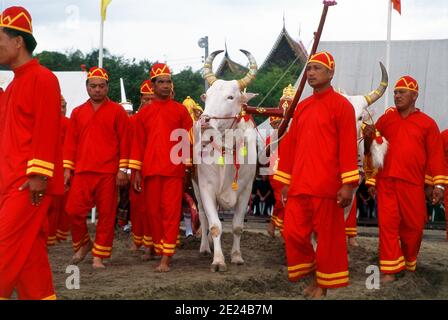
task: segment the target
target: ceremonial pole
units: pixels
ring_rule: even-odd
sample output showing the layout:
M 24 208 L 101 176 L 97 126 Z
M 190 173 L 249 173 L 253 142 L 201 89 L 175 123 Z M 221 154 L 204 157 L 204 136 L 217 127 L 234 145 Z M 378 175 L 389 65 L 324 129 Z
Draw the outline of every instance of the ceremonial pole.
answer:
M 100 36 L 100 51 L 98 61 L 98 67 L 102 68 L 103 66 L 103 57 L 104 43 L 103 45 L 104 37 L 104 20 L 102 19 L 101 18 Z
M 104 23 L 106 19 L 106 13 L 108 5 L 110 4 L 112 0 L 101 0 L 101 6 L 100 10 L 101 16 L 100 33 L 100 37 L 99 56 L 99 60 L 98 65 L 101 69 L 103 67 L 103 63 L 104 37 Z
M 99 55 L 99 59 L 98 66 L 101 68 L 103 68 L 103 51 L 104 47 L 103 43 L 104 37 L 104 21 L 105 20 L 101 19 L 100 32 L 100 38 Z
M 307 79 L 306 72 L 303 72 L 302 78 L 294 98 L 291 103 L 291 107 L 287 109 L 286 114 L 281 123 L 278 130 L 278 136 L 280 140 L 286 132 L 289 122 L 293 115 L 296 107 L 300 99 L 304 89 Z M 316 53 L 317 49 L 322 33 L 329 7 L 337 4 L 336 1 L 330 1 L 326 0 L 323 2 L 324 6 L 320 22 L 318 28 L 317 32 L 315 34 L 313 46 L 309 55 L 310 57 Z M 267 148 L 267 154 L 271 153 L 270 152 L 270 144 Z
M 391 0 L 387 0 L 388 4 L 388 16 L 387 31 L 386 52 L 386 69 L 389 75 L 390 73 L 390 62 L 391 42 L 391 33 L 392 13 L 392 2 Z M 389 90 L 387 87 L 384 96 L 384 113 L 388 106 L 389 94 Z

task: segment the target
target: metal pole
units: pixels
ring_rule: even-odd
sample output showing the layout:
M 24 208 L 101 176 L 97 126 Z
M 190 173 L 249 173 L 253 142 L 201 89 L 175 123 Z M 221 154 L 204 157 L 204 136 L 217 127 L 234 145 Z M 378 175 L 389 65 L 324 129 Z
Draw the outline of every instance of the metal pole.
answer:
M 389 75 L 391 75 L 390 70 L 390 61 L 391 41 L 391 33 L 392 13 L 392 2 L 391 0 L 387 0 L 388 4 L 388 15 L 387 32 L 386 53 L 386 69 Z M 389 94 L 389 87 L 387 87 L 384 96 L 384 111 L 388 108 Z
M 103 66 L 103 46 L 104 28 L 104 21 L 105 20 L 101 19 L 100 34 L 100 41 L 99 56 L 99 60 L 98 67 L 102 68 Z
M 205 36 L 205 55 L 204 62 L 206 61 L 209 55 L 209 49 L 208 36 Z M 205 88 L 205 92 L 207 92 L 209 85 L 208 86 L 208 82 L 206 79 L 204 83 Z

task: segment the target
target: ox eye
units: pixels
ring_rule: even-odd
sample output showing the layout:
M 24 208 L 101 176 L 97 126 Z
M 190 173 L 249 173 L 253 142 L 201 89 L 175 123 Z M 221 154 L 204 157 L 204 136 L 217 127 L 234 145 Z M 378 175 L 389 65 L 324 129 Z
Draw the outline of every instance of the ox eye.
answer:
M 232 96 L 228 96 L 227 98 L 228 100 L 232 100 L 235 98 Z
M 362 116 L 360 116 L 359 118 L 358 116 L 358 121 L 362 121 Z

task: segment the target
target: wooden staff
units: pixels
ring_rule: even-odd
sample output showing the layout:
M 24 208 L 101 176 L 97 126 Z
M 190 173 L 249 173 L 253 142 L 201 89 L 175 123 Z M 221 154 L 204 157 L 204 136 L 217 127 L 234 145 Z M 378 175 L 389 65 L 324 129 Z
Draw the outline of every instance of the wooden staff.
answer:
M 278 130 L 278 136 L 280 140 L 286 132 L 289 122 L 293 115 L 296 107 L 300 99 L 304 89 L 307 79 L 306 69 L 303 75 L 297 91 L 289 108 L 287 109 L 285 117 L 283 118 Z M 309 56 L 310 57 L 316 53 L 325 22 L 328 10 L 329 7 L 337 4 L 336 1 L 323 1 L 324 6 L 321 18 L 317 32 L 315 34 L 313 46 Z M 268 155 L 270 150 L 269 145 L 267 149 Z

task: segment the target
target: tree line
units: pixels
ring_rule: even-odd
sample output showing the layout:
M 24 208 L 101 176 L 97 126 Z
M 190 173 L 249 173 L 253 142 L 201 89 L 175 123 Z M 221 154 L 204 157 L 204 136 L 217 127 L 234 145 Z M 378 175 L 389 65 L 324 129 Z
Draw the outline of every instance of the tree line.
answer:
M 110 78 L 110 92 L 109 97 L 115 101 L 121 102 L 119 78 L 123 78 L 125 84 L 127 97 L 133 104 L 134 108 L 138 108 L 140 99 L 140 85 L 142 81 L 149 78 L 149 72 L 154 62 L 147 60 L 128 59 L 122 56 L 113 55 L 105 48 L 103 63 L 104 68 L 108 71 Z M 255 80 L 246 91 L 260 94 L 250 102 L 250 106 L 258 106 L 261 102 L 263 107 L 277 106 L 283 90 L 289 84 L 294 84 L 299 75 L 303 65 L 292 66 L 285 74 L 285 68 L 271 63 L 268 68 L 260 70 Z M 35 57 L 39 59 L 40 63 L 53 71 L 81 71 L 83 66 L 87 69 L 98 65 L 99 50 L 93 50 L 88 53 L 84 53 L 79 50 L 64 53 L 45 51 L 36 54 Z M 203 106 L 203 103 L 200 98 L 204 91 L 204 80 L 202 76 L 202 70 L 194 71 L 189 67 L 172 76 L 175 88 L 176 100 L 181 102 L 188 96 L 192 97 L 196 102 Z M 257 123 L 264 121 L 264 117 L 255 117 Z M 232 78 L 230 75 L 225 78 Z

